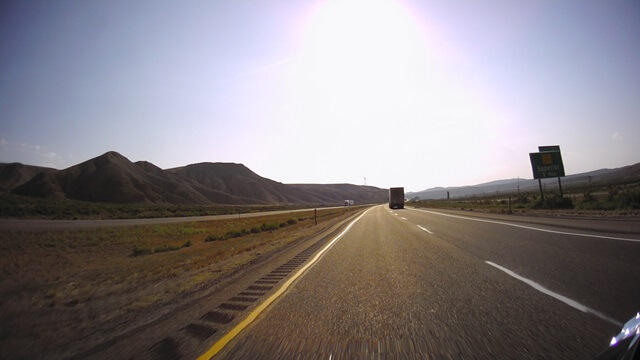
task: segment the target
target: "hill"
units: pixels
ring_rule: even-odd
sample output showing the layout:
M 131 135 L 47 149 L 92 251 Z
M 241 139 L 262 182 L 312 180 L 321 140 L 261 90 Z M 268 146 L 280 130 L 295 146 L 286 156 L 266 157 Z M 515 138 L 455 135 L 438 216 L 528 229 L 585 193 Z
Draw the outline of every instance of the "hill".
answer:
M 279 203 L 307 203 L 312 202 L 309 197 L 287 185 L 262 177 L 252 171 L 242 164 L 230 163 L 199 163 L 177 168 L 169 169 L 167 171 L 191 180 L 203 187 L 231 195 L 235 197 L 243 199 L 249 203 L 262 203 L 266 204 Z
M 291 184 L 290 186 L 306 193 L 313 197 L 311 202 L 323 203 L 332 202 L 333 199 L 353 200 L 357 204 L 361 204 L 386 202 L 388 198 L 388 190 L 370 186 L 362 186 L 350 184 L 331 184 L 327 185 L 319 184 Z
M 202 163 L 164 170 L 149 162 L 141 161 L 134 163 L 119 153 L 111 151 L 82 163 L 63 170 L 48 169 L 19 164 L 11 164 L 0 167 L 0 173 L 4 191 L 26 196 L 60 199 L 70 199 L 94 202 L 114 203 L 211 205 L 220 204 L 242 205 L 255 204 L 341 204 L 346 199 L 354 199 L 358 203 L 385 202 L 387 190 L 346 184 L 326 185 L 287 185 L 260 176 L 241 164 L 229 163 Z
M 407 192 L 406 197 L 411 199 L 418 198 L 422 200 L 441 199 L 446 199 L 448 190 L 451 198 L 497 194 L 538 191 L 539 185 L 537 180 L 531 179 L 505 179 L 474 185 L 455 187 L 436 187 L 416 192 Z M 612 183 L 619 184 L 635 182 L 640 182 L 640 163 L 613 169 L 601 169 L 589 172 L 570 175 L 562 178 L 562 183 L 563 189 L 566 189 L 589 186 L 590 182 L 594 185 L 606 185 Z M 557 179 L 542 179 L 543 184 L 554 189 L 557 188 Z
M 48 173 L 57 171 L 56 169 L 20 164 L 22 163 L 0 163 L 0 192 L 6 192 L 29 181 L 35 176 L 40 173 Z

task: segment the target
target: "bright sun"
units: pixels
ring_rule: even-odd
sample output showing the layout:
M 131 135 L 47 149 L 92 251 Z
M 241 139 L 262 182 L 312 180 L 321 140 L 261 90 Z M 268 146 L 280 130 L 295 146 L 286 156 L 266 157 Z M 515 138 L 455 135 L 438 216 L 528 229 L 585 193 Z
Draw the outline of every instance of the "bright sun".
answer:
M 395 0 L 342 0 L 325 2 L 317 11 L 310 26 L 307 37 L 309 46 L 308 53 L 316 83 L 332 93 L 335 99 L 348 99 L 356 105 L 361 101 L 369 101 L 389 89 L 406 86 L 411 51 L 415 49 L 416 34 L 410 29 L 411 24 L 405 11 Z
M 295 128 L 298 132 L 311 131 L 310 137 L 334 138 L 338 132 L 362 137 L 360 144 L 384 143 L 388 137 L 388 127 L 392 124 L 409 134 L 422 135 L 426 134 L 439 141 L 431 141 L 427 144 L 435 149 L 452 139 L 482 148 L 485 142 L 494 141 L 497 133 L 494 125 L 497 117 L 483 107 L 482 97 L 448 60 L 448 50 L 434 25 L 417 20 L 410 7 L 399 0 L 326 0 L 315 8 L 305 23 L 302 35 L 302 47 L 294 69 L 286 84 L 292 93 L 290 107 L 282 110 L 289 128 Z M 313 130 L 304 129 L 303 123 L 314 123 Z

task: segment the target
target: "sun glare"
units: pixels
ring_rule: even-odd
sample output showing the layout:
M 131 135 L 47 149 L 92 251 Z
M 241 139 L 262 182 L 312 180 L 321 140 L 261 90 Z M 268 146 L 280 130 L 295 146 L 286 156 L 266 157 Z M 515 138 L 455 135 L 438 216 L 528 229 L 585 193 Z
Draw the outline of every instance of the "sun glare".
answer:
M 415 35 L 411 33 L 410 24 L 404 11 L 397 2 L 389 0 L 347 0 L 345 1 L 328 1 L 318 10 L 309 30 L 310 53 L 316 83 L 331 91 L 336 99 L 347 99 L 358 104 L 362 99 L 366 101 L 376 97 L 376 93 L 386 89 L 397 88 L 407 80 L 408 63 L 411 51 L 415 48 L 411 42 Z
M 438 151 L 454 140 L 475 148 L 487 148 L 499 135 L 496 125 L 499 118 L 487 108 L 482 95 L 464 75 L 449 61 L 450 49 L 435 24 L 418 21 L 413 9 L 399 0 L 327 0 L 316 7 L 304 23 L 301 52 L 296 62 L 296 68 L 287 79 L 287 88 L 291 89 L 290 107 L 282 110 L 288 129 L 296 129 L 297 134 L 308 133 L 309 137 L 325 139 L 348 133 L 351 141 L 344 143 L 343 147 L 355 150 L 371 144 L 388 142 L 388 128 L 392 125 L 408 136 L 428 136 L 429 140 L 420 145 L 420 151 Z M 468 159 L 470 152 L 453 147 L 447 155 L 456 161 Z M 434 157 L 429 160 L 432 166 L 445 165 L 444 157 Z M 304 127 L 304 122 L 317 124 L 309 129 Z

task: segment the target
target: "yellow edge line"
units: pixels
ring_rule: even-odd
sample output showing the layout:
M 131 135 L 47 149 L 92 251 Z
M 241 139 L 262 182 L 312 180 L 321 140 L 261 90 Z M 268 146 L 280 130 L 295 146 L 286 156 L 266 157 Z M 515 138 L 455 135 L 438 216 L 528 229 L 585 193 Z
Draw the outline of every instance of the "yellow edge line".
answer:
M 251 312 L 246 318 L 227 333 L 220 339 L 207 351 L 196 359 L 201 360 L 209 360 L 225 347 L 225 345 L 229 342 L 258 317 L 261 312 L 265 310 L 268 306 L 287 290 L 288 287 L 310 267 L 315 264 L 324 253 L 339 239 L 361 218 L 372 208 L 370 208 L 363 213 L 354 220 L 338 235 L 321 250 L 313 259 L 297 272 L 287 281 L 273 294 Z

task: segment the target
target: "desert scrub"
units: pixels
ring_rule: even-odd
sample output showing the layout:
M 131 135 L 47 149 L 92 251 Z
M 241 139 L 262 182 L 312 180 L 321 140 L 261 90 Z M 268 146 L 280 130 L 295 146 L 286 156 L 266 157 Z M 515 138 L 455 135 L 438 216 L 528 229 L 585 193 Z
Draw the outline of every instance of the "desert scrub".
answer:
M 233 230 L 226 233 L 225 237 L 228 238 L 235 238 L 247 235 L 250 233 L 247 229 L 243 228 L 240 230 Z
M 23 330 L 4 333 L 6 343 L 19 343 L 26 339 L 19 334 L 28 333 L 34 344 L 43 339 L 55 338 L 62 331 L 84 338 L 94 336 L 96 327 L 110 333 L 124 330 L 114 327 L 154 318 L 161 306 L 187 303 L 200 296 L 199 292 L 217 280 L 263 256 L 269 256 L 283 247 L 327 229 L 334 224 L 361 210 L 357 209 L 346 209 L 337 216 L 318 218 L 318 227 L 311 221 L 290 226 L 280 231 L 266 232 L 223 241 L 203 242 L 208 235 L 222 236 L 231 230 L 259 228 L 264 224 L 287 222 L 293 214 L 275 214 L 267 216 L 226 219 L 180 224 L 168 224 L 163 228 L 155 228 L 151 225 L 88 228 L 65 231 L 59 230 L 37 231 L 0 231 L 0 313 L 7 324 L 20 324 Z M 153 255 L 153 249 L 165 246 L 184 246 L 190 241 L 191 245 L 179 250 Z M 306 211 L 294 216 L 313 217 L 313 211 Z M 42 313 L 57 313 L 56 318 L 48 319 Z M 74 305 L 81 308 L 76 311 L 70 311 Z M 133 257 L 133 249 L 137 249 L 135 254 L 145 256 Z M 49 248 L 44 244 L 56 244 Z
M 204 241 L 207 242 L 214 242 L 219 240 L 223 240 L 226 239 L 222 236 L 216 235 L 210 235 L 206 237 Z
M 166 245 L 159 246 L 155 248 L 153 252 L 155 253 L 159 253 L 171 251 L 175 251 L 180 249 L 183 248 L 179 246 L 164 244 Z
M 148 247 L 143 247 L 135 245 L 132 252 L 131 256 L 136 257 L 140 256 L 166 252 L 171 251 L 175 251 L 184 248 L 190 247 L 192 244 L 190 240 L 188 240 L 181 246 L 172 245 L 166 244 L 155 247 L 153 250 Z
M 151 254 L 152 252 L 152 250 L 150 248 L 146 247 L 140 247 L 136 245 L 136 247 L 135 245 L 132 252 L 132 256 L 135 257 Z
M 11 194 L 0 194 L 0 217 L 7 218 L 75 219 L 121 219 L 144 218 L 201 216 L 233 214 L 285 210 L 301 209 L 310 205 L 279 205 L 257 206 L 229 206 L 213 205 L 209 206 L 195 205 L 157 205 L 135 204 L 118 204 L 89 202 L 67 199 L 50 199 L 30 197 Z M 332 204 L 318 205 L 319 209 Z
M 262 228 L 258 226 L 255 226 L 251 228 L 250 232 L 256 234 L 254 233 L 258 233 L 262 232 Z
M 279 229 L 280 227 L 279 223 L 275 222 L 271 223 L 263 223 L 261 227 L 262 229 L 262 231 L 271 231 Z

